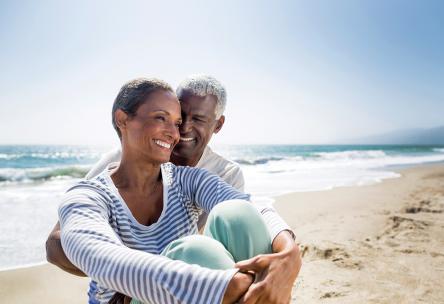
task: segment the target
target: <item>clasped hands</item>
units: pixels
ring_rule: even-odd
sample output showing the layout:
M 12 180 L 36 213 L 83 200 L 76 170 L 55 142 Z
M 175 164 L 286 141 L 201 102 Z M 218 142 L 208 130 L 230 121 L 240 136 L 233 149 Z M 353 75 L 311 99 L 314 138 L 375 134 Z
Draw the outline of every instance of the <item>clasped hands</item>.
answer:
M 247 260 L 236 263 L 235 266 L 240 271 L 234 275 L 227 288 L 223 302 L 223 304 L 233 303 L 250 304 L 288 304 L 291 300 L 291 291 L 301 266 L 301 258 L 298 245 L 295 243 L 289 232 L 283 231 L 277 236 L 273 242 L 273 253 L 259 255 Z

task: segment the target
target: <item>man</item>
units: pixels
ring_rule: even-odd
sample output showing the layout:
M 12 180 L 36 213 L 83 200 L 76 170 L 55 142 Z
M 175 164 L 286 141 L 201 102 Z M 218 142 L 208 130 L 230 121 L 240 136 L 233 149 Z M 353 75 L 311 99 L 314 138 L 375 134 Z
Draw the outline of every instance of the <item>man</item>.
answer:
M 177 88 L 176 93 L 181 103 L 182 119 L 182 124 L 179 129 L 181 137 L 179 142 L 174 149 L 171 159 L 171 162 L 177 165 L 203 168 L 219 176 L 226 182 L 241 191 L 244 189 L 244 179 L 240 167 L 236 164 L 226 159 L 215 153 L 207 146 L 212 136 L 220 131 L 226 118 L 223 114 L 226 104 L 226 91 L 222 84 L 212 77 L 205 75 L 192 75 L 185 79 Z M 86 179 L 90 179 L 103 171 L 109 163 L 120 161 L 121 155 L 120 148 L 108 153 L 94 166 L 86 176 Z
M 236 164 L 215 153 L 207 146 L 213 134 L 218 133 L 223 126 L 225 119 L 223 114 L 226 104 L 226 90 L 215 78 L 205 75 L 193 75 L 184 80 L 177 88 L 176 93 L 181 103 L 182 123 L 179 128 L 180 140 L 172 152 L 171 160 L 175 165 L 190 166 L 206 169 L 214 174 L 219 176 L 234 187 L 243 192 L 244 180 L 240 167 Z M 81 276 L 86 276 L 70 262 L 64 253 L 60 243 L 60 227 L 58 222 L 46 242 L 47 260 L 64 270 L 73 274 Z M 120 162 L 121 152 L 119 148 L 108 153 L 85 175 L 88 180 L 99 174 L 112 162 Z M 90 298 L 90 303 L 94 303 L 95 285 L 92 281 L 89 294 Z M 202 215 L 197 226 L 202 227 L 206 219 L 206 215 Z
M 243 193 L 244 190 L 244 178 L 240 167 L 236 164 L 215 153 L 207 146 L 212 136 L 220 131 L 225 121 L 224 111 L 226 106 L 226 91 L 223 85 L 213 77 L 206 75 L 191 75 L 178 85 L 176 92 L 181 104 L 182 123 L 180 127 L 180 140 L 174 149 L 170 161 L 176 165 L 203 168 L 220 177 L 226 182 Z M 90 171 L 86 176 L 87 180 L 99 174 L 112 162 L 119 162 L 121 158 L 121 153 L 120 148 L 107 153 Z M 203 227 L 207 218 L 207 214 L 203 213 L 199 218 L 198 224 L 199 230 Z

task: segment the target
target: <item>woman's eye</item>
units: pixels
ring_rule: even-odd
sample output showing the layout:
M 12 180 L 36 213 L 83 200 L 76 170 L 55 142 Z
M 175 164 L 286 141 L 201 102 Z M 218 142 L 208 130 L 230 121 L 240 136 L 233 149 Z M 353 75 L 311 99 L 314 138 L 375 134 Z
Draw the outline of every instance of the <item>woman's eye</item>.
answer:
M 165 117 L 161 116 L 156 116 L 155 118 L 160 121 L 165 121 Z

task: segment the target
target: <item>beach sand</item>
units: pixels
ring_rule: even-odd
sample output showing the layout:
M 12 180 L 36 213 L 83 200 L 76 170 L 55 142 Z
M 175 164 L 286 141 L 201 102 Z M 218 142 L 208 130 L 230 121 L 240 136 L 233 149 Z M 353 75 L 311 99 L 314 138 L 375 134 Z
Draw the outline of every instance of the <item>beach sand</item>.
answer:
M 293 303 L 444 303 L 444 165 L 435 164 L 400 171 L 402 178 L 386 180 L 382 183 L 369 186 L 342 188 L 338 188 L 330 191 L 292 194 L 279 197 L 275 206 L 283 216 L 292 226 L 302 247 L 303 265 L 293 292 Z
M 277 198 L 276 207 L 280 213 L 293 228 L 302 247 L 303 267 L 294 287 L 293 303 L 444 303 L 444 164 L 435 164 L 401 170 L 402 178 L 386 180 L 378 184 L 368 186 L 339 188 L 328 191 L 289 194 Z M 44 265 L 34 267 L 0 272 L 0 303 L 87 303 L 86 291 L 88 279 L 75 277 L 51 265 Z
M 10 304 L 19 303 L 64 303 L 68 304 L 87 303 L 87 294 L 89 279 L 84 277 L 78 277 L 65 272 L 55 266 L 48 264 L 44 265 L 5 271 L 0 272 L 0 303 L 6 303 Z

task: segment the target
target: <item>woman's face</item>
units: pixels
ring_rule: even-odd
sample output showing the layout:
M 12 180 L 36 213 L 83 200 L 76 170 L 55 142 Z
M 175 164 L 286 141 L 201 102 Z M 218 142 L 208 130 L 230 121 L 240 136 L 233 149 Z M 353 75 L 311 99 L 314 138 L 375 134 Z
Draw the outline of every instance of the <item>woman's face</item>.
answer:
M 169 161 L 173 149 L 180 137 L 178 128 L 181 123 L 181 112 L 179 102 L 175 94 L 168 91 L 159 90 L 150 94 L 147 100 L 140 105 L 134 116 L 127 118 L 126 126 L 122 133 L 123 142 L 126 149 L 132 152 L 137 152 L 130 154 L 138 157 L 142 157 L 156 163 L 164 163 Z

